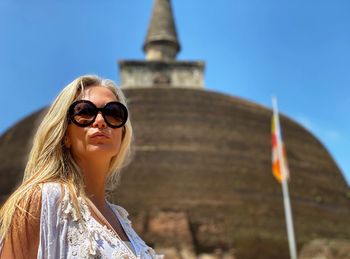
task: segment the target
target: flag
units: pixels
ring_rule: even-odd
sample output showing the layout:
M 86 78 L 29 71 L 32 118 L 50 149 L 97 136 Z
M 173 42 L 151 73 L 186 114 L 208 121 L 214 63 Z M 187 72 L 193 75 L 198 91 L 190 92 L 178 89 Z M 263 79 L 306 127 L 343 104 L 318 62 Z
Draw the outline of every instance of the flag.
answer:
M 272 99 L 273 108 L 272 127 L 272 169 L 273 173 L 277 180 L 281 183 L 283 196 L 283 200 L 285 212 L 287 230 L 290 255 L 290 259 L 297 259 L 297 253 L 295 237 L 294 232 L 293 221 L 290 202 L 289 194 L 288 185 L 287 181 L 289 176 L 289 171 L 286 157 L 286 153 L 282 139 L 282 135 L 279 123 L 279 120 L 277 104 L 277 100 L 274 96 Z
M 273 174 L 277 180 L 278 180 L 281 184 L 282 180 L 287 179 L 288 181 L 289 175 L 289 171 L 287 162 L 287 158 L 285 149 L 284 144 L 281 137 L 280 127 L 279 123 L 278 114 L 275 110 L 272 119 L 272 125 L 271 129 L 272 133 L 272 168 Z M 285 179 L 282 175 L 282 165 L 284 168 Z M 282 154 L 283 158 L 280 158 Z

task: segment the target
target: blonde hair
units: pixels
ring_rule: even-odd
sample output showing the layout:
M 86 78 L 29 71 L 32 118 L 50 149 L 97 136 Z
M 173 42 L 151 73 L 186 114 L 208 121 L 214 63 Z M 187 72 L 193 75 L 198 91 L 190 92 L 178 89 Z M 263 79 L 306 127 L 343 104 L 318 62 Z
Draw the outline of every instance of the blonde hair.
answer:
M 0 241 L 4 238 L 11 225 L 12 218 L 16 209 L 24 210 L 22 205 L 28 202 L 30 190 L 33 190 L 41 184 L 47 182 L 58 182 L 67 186 L 76 211 L 80 211 L 77 197 L 81 196 L 85 197 L 84 186 L 80 170 L 69 151 L 64 145 L 63 141 L 66 131 L 68 123 L 67 114 L 69 107 L 76 98 L 83 92 L 84 88 L 91 86 L 102 86 L 107 88 L 113 92 L 119 101 L 126 106 L 126 100 L 121 90 L 117 88 L 114 82 L 110 80 L 91 75 L 86 75 L 77 78 L 64 88 L 54 101 L 41 123 L 34 137 L 32 147 L 25 170 L 23 180 L 21 184 L 5 203 L 0 210 Z M 107 189 L 113 189 L 118 182 L 120 170 L 128 164 L 131 159 L 132 127 L 129 119 L 123 128 L 122 141 L 118 155 L 112 158 L 109 169 L 107 179 Z

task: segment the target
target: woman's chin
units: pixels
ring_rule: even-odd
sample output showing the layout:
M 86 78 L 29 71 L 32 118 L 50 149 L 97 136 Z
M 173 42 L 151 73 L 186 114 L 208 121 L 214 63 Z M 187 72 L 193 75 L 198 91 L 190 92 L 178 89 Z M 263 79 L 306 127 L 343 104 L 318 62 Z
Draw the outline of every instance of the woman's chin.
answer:
M 111 156 L 111 157 L 116 155 L 117 154 L 116 149 L 117 148 L 110 145 L 105 144 L 93 143 L 95 144 L 90 144 L 87 150 L 88 153 L 98 154 Z

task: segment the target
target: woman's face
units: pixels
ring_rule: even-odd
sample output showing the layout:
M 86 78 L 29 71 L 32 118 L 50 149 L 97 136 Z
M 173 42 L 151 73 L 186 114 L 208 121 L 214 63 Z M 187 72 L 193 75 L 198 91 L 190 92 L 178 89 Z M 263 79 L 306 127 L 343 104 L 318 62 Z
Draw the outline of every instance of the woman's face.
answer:
M 87 159 L 110 159 L 118 154 L 120 149 L 122 138 L 122 128 L 112 128 L 107 125 L 100 111 L 94 122 L 90 125 L 86 127 L 80 127 L 73 123 L 69 123 L 65 138 L 65 146 L 69 148 L 72 155 L 76 162 L 83 162 Z M 96 107 L 100 108 L 104 107 L 107 103 L 114 101 L 118 101 L 113 92 L 107 88 L 102 86 L 90 86 L 85 89 L 82 94 L 80 99 L 84 100 L 88 100 L 95 104 Z

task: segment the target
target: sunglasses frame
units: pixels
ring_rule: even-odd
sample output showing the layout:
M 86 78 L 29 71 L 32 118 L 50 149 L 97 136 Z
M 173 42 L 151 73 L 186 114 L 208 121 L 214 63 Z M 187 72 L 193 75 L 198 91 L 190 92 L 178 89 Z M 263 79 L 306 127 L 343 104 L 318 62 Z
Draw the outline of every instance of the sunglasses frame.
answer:
M 104 107 L 100 108 L 99 108 L 92 102 L 88 100 L 77 100 L 70 105 L 68 112 L 68 116 L 69 122 L 73 122 L 75 124 L 80 127 L 87 127 L 94 123 L 99 112 L 101 112 L 103 118 L 107 125 L 112 128 L 120 128 L 124 126 L 128 119 L 128 111 L 126 107 L 122 103 L 115 101 L 106 103 Z M 74 113 L 74 109 L 77 104 L 79 104 L 80 103 L 86 103 L 92 105 L 93 108 L 97 111 L 90 123 L 84 124 L 80 123 L 75 120 L 74 118 L 77 114 Z M 123 120 L 121 124 L 117 126 L 114 125 L 109 123 L 104 113 L 106 107 L 112 104 L 117 104 L 123 111 L 126 116 L 125 115 L 125 120 Z

